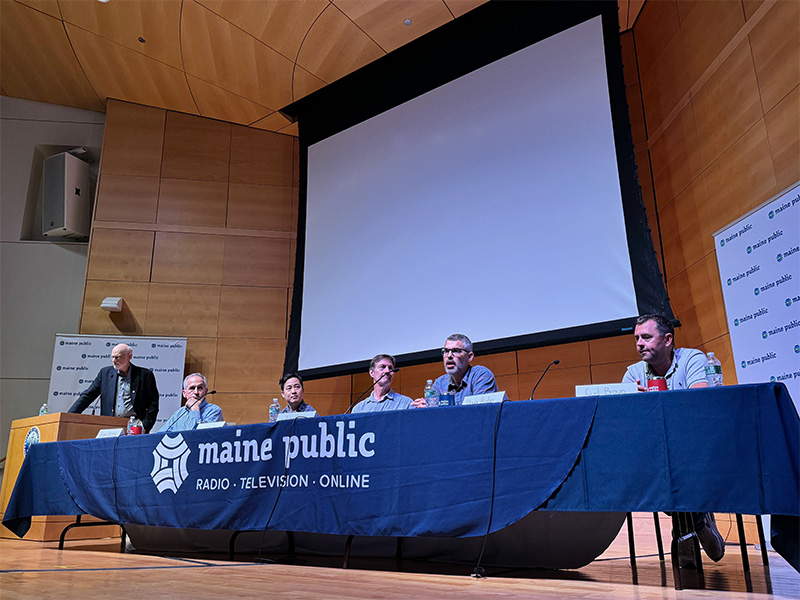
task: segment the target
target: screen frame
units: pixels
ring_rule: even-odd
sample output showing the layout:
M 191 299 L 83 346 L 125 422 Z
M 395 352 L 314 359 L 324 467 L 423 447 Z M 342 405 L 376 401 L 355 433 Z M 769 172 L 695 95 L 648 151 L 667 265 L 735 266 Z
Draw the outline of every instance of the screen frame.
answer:
M 660 313 L 676 323 L 653 245 L 637 171 L 623 71 L 617 5 L 616 0 L 560 1 L 542 2 L 491 1 L 378 59 L 280 110 L 287 117 L 299 124 L 299 195 L 295 277 L 284 367 L 284 372 L 297 371 L 299 363 L 305 251 L 307 172 L 309 146 L 515 52 L 597 16 L 601 16 L 612 123 L 624 219 L 638 314 Z M 489 354 L 631 334 L 637 314 L 628 318 L 474 343 L 476 354 Z M 305 379 L 314 379 L 364 372 L 369 366 L 369 359 L 300 371 Z M 398 367 L 441 361 L 439 349 L 426 349 L 396 356 Z

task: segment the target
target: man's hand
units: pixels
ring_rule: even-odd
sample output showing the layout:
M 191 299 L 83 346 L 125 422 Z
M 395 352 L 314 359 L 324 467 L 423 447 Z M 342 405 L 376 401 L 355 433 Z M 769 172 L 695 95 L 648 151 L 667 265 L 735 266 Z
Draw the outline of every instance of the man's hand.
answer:
M 646 387 L 641 384 L 641 381 L 637 379 L 636 381 L 637 387 L 639 392 L 646 392 L 648 391 Z
M 427 407 L 427 403 L 425 399 L 426 398 L 418 398 L 414 400 L 413 400 L 411 404 L 412 407 L 417 408 L 423 408 Z

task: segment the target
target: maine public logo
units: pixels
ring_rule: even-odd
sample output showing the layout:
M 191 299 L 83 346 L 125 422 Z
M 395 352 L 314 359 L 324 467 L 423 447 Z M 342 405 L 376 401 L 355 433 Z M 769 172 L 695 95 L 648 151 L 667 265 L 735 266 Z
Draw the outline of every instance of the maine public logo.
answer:
M 30 428 L 25 437 L 23 447 L 23 456 L 27 456 L 28 451 L 30 447 L 40 441 L 40 430 L 35 426 Z
M 154 465 L 150 475 L 160 494 L 169 489 L 175 494 L 188 476 L 187 461 L 191 451 L 180 433 L 173 437 L 165 435 L 153 451 Z
M 776 259 L 778 263 L 782 262 L 783 258 L 783 254 L 782 253 L 778 253 L 780 254 L 777 254 Z
M 726 240 L 722 239 L 720 241 L 720 247 L 724 247 L 725 243 L 725 241 Z
M 752 246 L 748 246 L 746 252 L 747 250 L 747 254 L 751 254 L 752 252 Z

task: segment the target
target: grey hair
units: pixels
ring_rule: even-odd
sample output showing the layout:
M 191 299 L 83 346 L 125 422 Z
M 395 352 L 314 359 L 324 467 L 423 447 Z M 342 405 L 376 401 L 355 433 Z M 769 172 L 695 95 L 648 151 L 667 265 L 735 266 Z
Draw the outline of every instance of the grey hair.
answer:
M 473 352 L 473 345 L 470 339 L 466 335 L 457 333 L 451 335 L 447 337 L 446 341 L 462 342 L 464 349 L 468 352 Z
M 205 376 L 204 376 L 200 373 L 193 373 L 185 377 L 183 384 L 183 389 L 186 390 L 188 379 L 192 377 L 201 377 L 206 388 L 207 387 L 207 380 Z

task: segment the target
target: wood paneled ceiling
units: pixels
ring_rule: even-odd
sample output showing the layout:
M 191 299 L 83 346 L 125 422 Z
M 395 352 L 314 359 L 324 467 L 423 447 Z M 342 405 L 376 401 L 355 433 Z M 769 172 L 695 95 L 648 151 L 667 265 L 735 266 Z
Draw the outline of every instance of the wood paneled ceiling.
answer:
M 475 8 L 487 0 L 107 0 L 0 0 L 0 93 L 14 97 L 104 112 L 109 98 L 193 114 L 296 136 L 296 128 L 277 110 Z M 645 0 L 619 0 L 621 31 L 631 27 Z

